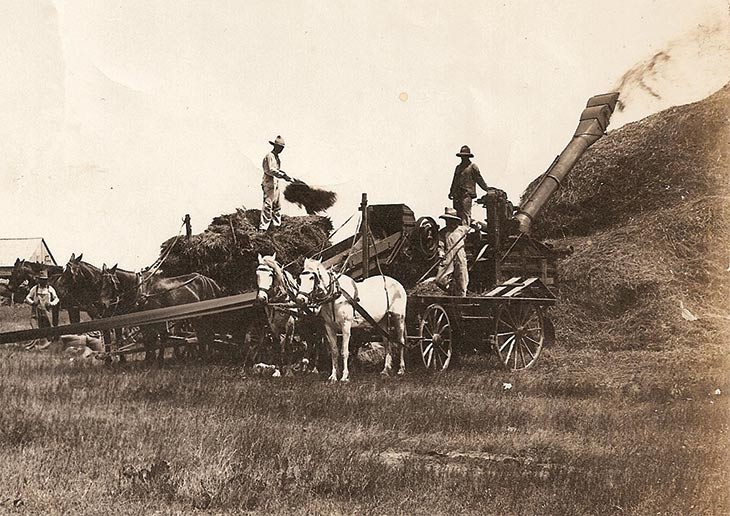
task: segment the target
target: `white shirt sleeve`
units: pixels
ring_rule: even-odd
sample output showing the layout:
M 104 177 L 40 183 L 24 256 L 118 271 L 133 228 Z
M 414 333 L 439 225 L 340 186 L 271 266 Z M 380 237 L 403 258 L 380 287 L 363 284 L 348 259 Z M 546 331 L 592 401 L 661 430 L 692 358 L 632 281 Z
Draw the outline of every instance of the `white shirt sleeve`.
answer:
M 52 286 L 49 286 L 48 288 L 51 295 L 50 298 L 51 298 L 50 305 L 52 306 L 56 306 L 59 302 L 60 300 L 55 290 Z
M 263 163 L 263 170 L 265 174 L 270 176 L 277 177 L 281 176 L 278 173 L 279 167 L 275 158 L 272 153 L 268 153 L 265 157 Z
M 24 301 L 27 304 L 32 305 L 34 301 L 36 296 L 37 286 L 33 286 L 30 290 L 27 296 Z

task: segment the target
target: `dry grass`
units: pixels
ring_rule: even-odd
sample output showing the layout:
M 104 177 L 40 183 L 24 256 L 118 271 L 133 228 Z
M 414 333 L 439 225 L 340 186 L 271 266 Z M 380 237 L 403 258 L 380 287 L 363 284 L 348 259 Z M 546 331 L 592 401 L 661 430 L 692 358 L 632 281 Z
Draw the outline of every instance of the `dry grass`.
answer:
M 440 376 L 411 375 L 400 381 L 382 381 L 374 375 L 360 374 L 350 385 L 328 385 L 315 376 L 290 379 L 244 378 L 238 368 L 207 365 L 169 365 L 162 370 L 135 363 L 112 368 L 88 367 L 49 353 L 0 350 L 0 505 L 4 511 L 58 514 L 222 513 L 451 514 L 592 514 L 623 513 L 721 514 L 730 511 L 727 476 L 729 391 L 727 345 L 702 345 L 655 352 L 570 351 L 564 348 L 548 349 L 537 369 L 518 374 L 505 373 L 485 358 L 466 357 L 463 368 Z M 504 391 L 503 381 L 515 387 Z
M 727 252 L 730 235 L 725 233 L 730 221 L 730 205 L 727 198 L 707 197 L 702 200 L 651 212 L 634 218 L 627 224 L 584 237 L 573 237 L 561 240 L 561 244 L 571 245 L 576 251 L 559 263 L 560 299 L 554 318 L 559 339 L 572 346 L 589 346 L 616 349 L 655 348 L 687 341 L 710 342 L 720 335 L 727 335 L 730 328 L 730 274 L 726 269 Z M 690 322 L 683 318 L 680 302 L 701 320 Z

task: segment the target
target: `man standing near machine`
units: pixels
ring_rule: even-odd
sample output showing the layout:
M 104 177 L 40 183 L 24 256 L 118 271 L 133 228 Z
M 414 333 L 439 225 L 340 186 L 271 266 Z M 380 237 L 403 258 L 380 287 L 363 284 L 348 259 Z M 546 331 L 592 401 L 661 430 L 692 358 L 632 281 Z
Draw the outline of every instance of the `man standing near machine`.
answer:
M 446 208 L 444 214 L 438 217 L 444 219 L 446 226 L 439 231 L 439 252 L 440 264 L 435 279 L 436 284 L 449 295 L 465 297 L 469 281 L 467 258 L 464 241 L 466 236 L 474 230 L 466 225 L 462 225 L 461 220 L 454 209 Z
M 477 165 L 470 160 L 475 156 L 471 153 L 469 146 L 464 145 L 456 156 L 461 157 L 461 162 L 456 166 L 448 198 L 453 200 L 453 206 L 459 216 L 462 225 L 468 226 L 471 222 L 471 213 L 472 201 L 476 196 L 476 185 L 479 185 L 482 189 L 486 191 L 488 187 L 481 175 L 480 171 Z

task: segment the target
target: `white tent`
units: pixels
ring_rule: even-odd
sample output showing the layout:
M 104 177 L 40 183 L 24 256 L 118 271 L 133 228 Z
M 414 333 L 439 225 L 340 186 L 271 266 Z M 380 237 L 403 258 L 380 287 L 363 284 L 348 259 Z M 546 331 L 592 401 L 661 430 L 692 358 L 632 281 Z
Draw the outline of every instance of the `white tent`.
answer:
M 16 260 L 19 259 L 51 265 L 57 265 L 57 264 L 48 246 L 43 238 L 39 237 L 35 238 L 0 238 L 0 278 L 5 278 L 9 277 Z

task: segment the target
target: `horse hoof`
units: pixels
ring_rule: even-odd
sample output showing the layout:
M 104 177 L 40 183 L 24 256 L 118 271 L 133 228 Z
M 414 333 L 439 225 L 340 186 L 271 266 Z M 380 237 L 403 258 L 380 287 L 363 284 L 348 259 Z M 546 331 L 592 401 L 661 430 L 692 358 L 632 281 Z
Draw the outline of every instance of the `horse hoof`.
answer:
M 350 381 L 350 379 L 348 378 L 342 378 L 340 381 L 340 382 L 345 383 L 349 383 Z
M 400 370 L 397 372 L 397 376 L 400 377 L 406 376 L 404 375 L 406 374 L 405 370 Z

